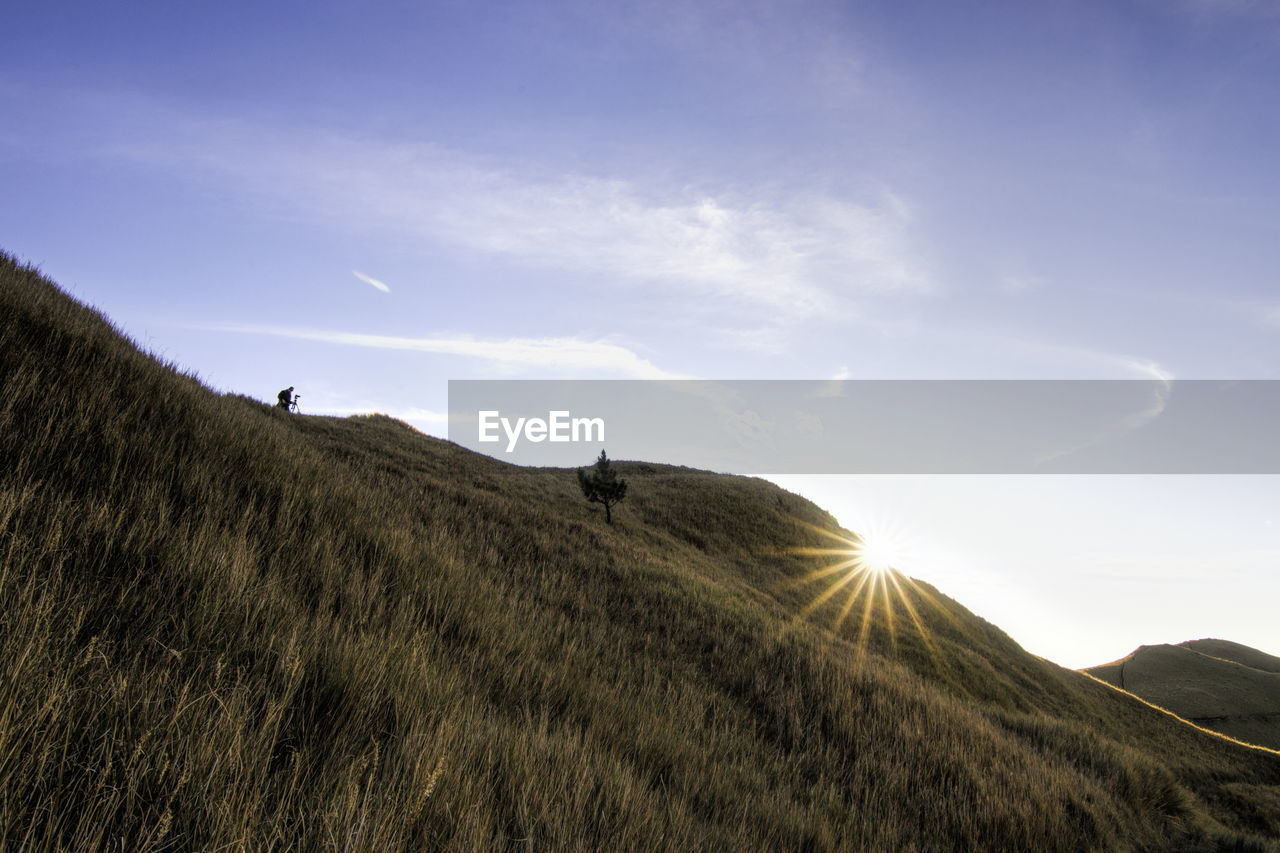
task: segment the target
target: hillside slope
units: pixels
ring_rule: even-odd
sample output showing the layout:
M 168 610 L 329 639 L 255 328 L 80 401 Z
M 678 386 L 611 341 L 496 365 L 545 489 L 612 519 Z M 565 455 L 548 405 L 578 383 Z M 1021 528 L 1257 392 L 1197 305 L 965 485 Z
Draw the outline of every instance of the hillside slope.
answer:
M 572 471 L 512 468 L 378 416 L 343 419 L 291 416 L 244 397 L 220 396 L 146 355 L 29 268 L 0 257 L 0 663 L 0 837 L 13 846 L 136 849 L 247 847 L 438 849 L 1263 850 L 1280 834 L 1280 756 L 1211 736 L 1098 681 L 1028 655 L 1001 632 L 926 585 L 889 575 L 861 591 L 816 551 L 851 538 L 818 508 L 763 481 L 650 464 L 618 463 L 632 487 L 611 528 L 582 500 Z
M 1199 639 L 1177 644 L 1181 647 L 1227 661 L 1231 661 L 1264 672 L 1280 673 L 1280 658 L 1240 644 L 1220 639 Z
M 1241 645 L 1220 640 L 1206 639 L 1171 645 L 1142 646 L 1123 659 L 1086 670 L 1097 677 L 1205 727 L 1245 741 L 1280 750 L 1280 667 L 1280 659 Z

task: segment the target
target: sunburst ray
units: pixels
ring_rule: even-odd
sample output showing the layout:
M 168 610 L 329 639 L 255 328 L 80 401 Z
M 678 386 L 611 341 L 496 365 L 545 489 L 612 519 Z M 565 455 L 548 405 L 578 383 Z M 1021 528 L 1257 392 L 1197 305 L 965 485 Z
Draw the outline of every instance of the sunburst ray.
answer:
M 823 561 L 820 565 L 790 581 L 787 586 L 792 589 L 814 585 L 819 587 L 811 600 L 798 610 L 789 623 L 793 625 L 810 619 L 827 604 L 844 592 L 844 597 L 828 627 L 833 635 L 841 634 L 851 615 L 860 611 L 855 642 L 859 661 L 869 649 L 875 625 L 882 628 L 893 653 L 899 652 L 900 627 L 917 635 L 930 659 L 937 659 L 937 646 L 920 607 L 939 613 L 954 626 L 956 618 L 934 596 L 901 571 L 894 561 L 903 552 L 902 537 L 882 531 L 846 534 L 798 520 L 799 526 L 832 542 L 832 546 L 803 545 L 787 549 L 788 553 Z

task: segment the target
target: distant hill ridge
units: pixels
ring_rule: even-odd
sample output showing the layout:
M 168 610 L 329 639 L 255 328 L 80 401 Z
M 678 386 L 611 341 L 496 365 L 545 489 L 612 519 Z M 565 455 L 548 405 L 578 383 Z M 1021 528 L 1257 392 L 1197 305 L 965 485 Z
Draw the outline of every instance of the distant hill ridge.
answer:
M 1086 670 L 1100 679 L 1133 693 L 1190 721 L 1238 739 L 1280 750 L 1280 659 L 1240 644 L 1218 639 L 1201 639 L 1173 645 L 1142 646 L 1123 659 Z
M 1202 639 L 1183 642 L 1177 645 L 1209 656 L 1241 664 L 1265 672 L 1280 673 L 1280 658 L 1257 650 L 1241 644 L 1219 639 Z
M 611 527 L 582 498 L 573 470 L 517 468 L 423 435 L 385 416 L 334 418 L 290 415 L 246 396 L 220 395 L 147 354 L 31 268 L 0 254 L 0 668 L 0 846 L 25 849 L 343 849 L 766 850 L 1275 850 L 1280 833 L 1280 756 L 1200 731 L 1097 680 L 1041 660 L 934 588 L 891 573 L 860 589 L 837 555 L 814 553 L 852 540 L 822 509 L 765 481 L 656 464 L 615 463 L 632 486 Z

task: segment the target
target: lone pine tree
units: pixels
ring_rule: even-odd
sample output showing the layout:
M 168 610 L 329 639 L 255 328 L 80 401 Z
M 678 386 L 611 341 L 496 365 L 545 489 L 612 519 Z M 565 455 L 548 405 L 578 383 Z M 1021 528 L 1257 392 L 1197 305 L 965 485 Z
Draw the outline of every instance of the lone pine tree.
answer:
M 589 502 L 603 504 L 606 511 L 606 522 L 611 524 L 611 507 L 624 499 L 627 488 L 627 481 L 618 478 L 607 457 L 603 449 L 595 464 L 595 471 L 589 474 L 581 467 L 577 471 L 578 480 L 584 495 Z

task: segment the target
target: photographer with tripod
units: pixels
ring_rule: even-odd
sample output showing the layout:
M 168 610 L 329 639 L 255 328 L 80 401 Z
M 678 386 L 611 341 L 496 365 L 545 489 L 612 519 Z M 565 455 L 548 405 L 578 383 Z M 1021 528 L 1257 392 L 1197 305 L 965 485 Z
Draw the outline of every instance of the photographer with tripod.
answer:
M 290 412 L 298 413 L 298 402 L 300 399 L 300 395 L 293 395 L 294 386 L 291 386 L 279 392 L 276 406 Z

